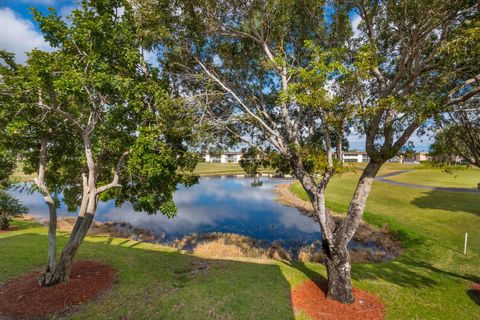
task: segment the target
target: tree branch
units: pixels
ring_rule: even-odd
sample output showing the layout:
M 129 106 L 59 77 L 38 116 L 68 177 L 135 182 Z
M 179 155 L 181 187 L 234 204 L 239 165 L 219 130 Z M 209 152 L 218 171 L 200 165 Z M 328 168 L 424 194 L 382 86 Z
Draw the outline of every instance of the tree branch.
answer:
M 117 163 L 112 182 L 104 186 L 100 187 L 96 190 L 97 195 L 101 194 L 103 192 L 115 187 L 120 187 L 122 186 L 118 183 L 119 181 L 119 173 L 123 165 L 125 159 L 130 153 L 129 151 L 125 151 L 120 157 L 118 162 Z

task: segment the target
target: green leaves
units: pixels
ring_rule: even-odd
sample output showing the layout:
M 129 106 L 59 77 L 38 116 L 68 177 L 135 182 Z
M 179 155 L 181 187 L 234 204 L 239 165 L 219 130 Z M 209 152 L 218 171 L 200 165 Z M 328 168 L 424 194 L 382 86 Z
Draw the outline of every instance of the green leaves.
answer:
M 270 165 L 268 157 L 265 153 L 260 152 L 257 148 L 251 146 L 250 148 L 242 150 L 242 157 L 239 162 L 240 166 L 242 167 L 246 174 L 251 175 L 256 175 L 259 173 L 258 170 L 261 167 L 267 168 Z
M 55 50 L 51 52 L 31 51 L 26 66 L 15 66 L 11 55 L 1 53 L 5 64 L 0 67 L 3 82 L 0 86 L 8 95 L 1 102 L 9 108 L 8 119 L 1 128 L 13 142 L 8 147 L 22 158 L 24 172 L 37 173 L 39 166 L 39 146 L 42 139 L 47 138 L 46 185 L 53 194 L 63 193 L 65 202 L 71 211 L 78 207 L 82 194 L 82 175 L 88 172 L 85 155 L 84 137 L 88 136 L 92 148 L 97 188 L 109 184 L 117 172 L 122 187 L 110 190 L 101 196 L 102 200 L 115 199 L 118 205 L 129 200 L 136 210 L 152 213 L 160 212 L 172 216 L 176 211 L 172 195 L 180 183 L 189 186 L 197 181 L 190 173 L 196 165 L 196 159 L 189 151 L 188 143 L 195 141 L 193 112 L 182 99 L 171 97 L 166 81 L 160 77 L 161 72 L 144 61 L 141 48 L 145 45 L 133 20 L 133 12 L 129 1 L 117 0 L 83 0 L 80 9 L 75 9 L 66 20 L 53 9 L 46 15 L 34 10 L 34 17 L 46 39 Z M 130 150 L 124 165 L 117 169 L 120 156 Z
M 9 220 L 14 217 L 24 214 L 28 213 L 28 209 L 23 205 L 19 201 L 19 200 L 11 196 L 3 190 L 0 190 L 0 230 L 8 229 L 9 225 Z
M 140 129 L 138 137 L 132 146 L 125 175 L 128 176 L 128 184 L 122 188 L 122 197 L 132 202 L 135 210 L 144 211 L 150 214 L 160 212 L 169 216 L 173 216 L 176 212 L 176 208 L 173 202 L 172 197 L 173 192 L 177 190 L 178 184 L 183 184 L 189 186 L 197 182 L 197 179 L 191 176 L 189 172 L 193 170 L 196 164 L 197 158 L 188 152 L 185 147 L 175 143 L 166 137 L 163 132 L 154 127 L 144 127 Z

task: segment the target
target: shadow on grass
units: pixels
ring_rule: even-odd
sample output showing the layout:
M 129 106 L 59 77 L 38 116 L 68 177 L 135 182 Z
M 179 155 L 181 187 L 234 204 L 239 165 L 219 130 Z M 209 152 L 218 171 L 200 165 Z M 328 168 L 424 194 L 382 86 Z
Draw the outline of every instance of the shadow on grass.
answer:
M 304 274 L 311 280 L 315 281 L 316 280 L 326 280 L 326 278 L 322 275 L 315 271 L 308 268 L 305 264 L 301 262 L 297 262 L 290 264 L 283 262 L 285 263 L 291 267 L 296 269 L 303 273 Z
M 472 288 L 473 289 L 468 290 L 467 293 L 467 294 L 471 299 L 473 301 L 478 305 L 480 306 L 480 289 L 477 290 Z
M 401 256 L 398 258 L 389 262 L 375 265 L 365 264 L 354 265 L 352 272 L 352 278 L 359 280 L 383 280 L 400 286 L 409 287 L 433 287 L 439 283 L 430 274 L 434 273 L 468 281 L 478 282 L 480 278 L 473 275 L 465 274 L 459 274 L 439 269 L 427 262 L 405 256 Z
M 115 267 L 118 272 L 118 281 L 110 292 L 104 296 L 81 307 L 75 316 L 80 319 L 126 318 L 133 319 L 161 318 L 170 319 L 206 319 L 221 318 L 244 319 L 295 319 L 290 296 L 291 289 L 282 272 L 279 265 L 228 260 L 208 259 L 172 252 L 159 251 L 119 245 L 106 237 L 102 242 L 86 240 L 82 245 L 76 258 L 101 261 Z M 0 283 L 10 278 L 43 266 L 46 257 L 47 236 L 34 233 L 24 233 L 0 239 L 0 271 Z M 67 242 L 68 235 L 58 236 L 59 249 Z
M 468 212 L 480 216 L 480 206 L 478 205 L 480 197 L 480 193 L 468 193 L 448 192 L 433 190 L 422 193 L 423 195 L 412 200 L 411 203 L 419 208 L 437 209 L 450 211 L 453 212 Z

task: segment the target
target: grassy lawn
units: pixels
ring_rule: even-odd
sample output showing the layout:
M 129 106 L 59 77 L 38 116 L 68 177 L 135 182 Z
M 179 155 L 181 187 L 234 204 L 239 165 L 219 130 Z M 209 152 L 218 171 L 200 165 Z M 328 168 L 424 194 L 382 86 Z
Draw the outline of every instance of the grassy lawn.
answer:
M 395 181 L 435 187 L 445 187 L 468 188 L 477 188 L 477 184 L 480 183 L 480 169 L 471 168 L 463 170 L 456 170 L 451 173 L 445 172 L 439 169 L 421 169 L 388 178 L 389 179 Z
M 406 248 L 401 256 L 391 262 L 374 265 L 370 264 L 354 265 L 352 274 L 356 285 L 379 295 L 387 306 L 387 319 L 478 319 L 480 308 L 467 292 L 473 281 L 480 281 L 480 195 L 476 194 L 422 190 L 384 184 L 380 182 L 375 182 L 364 216 L 365 220 L 376 225 L 389 224 L 390 228 L 401 237 Z M 327 190 L 327 206 L 338 212 L 345 212 L 360 173 L 347 173 L 331 182 Z M 469 232 L 469 248 L 467 256 L 462 255 L 464 232 Z M 298 183 L 290 189 L 305 200 L 306 194 Z M 443 174 L 440 170 L 436 170 L 437 175 Z
M 34 175 L 30 175 L 24 174 L 22 170 L 21 165 L 19 165 L 12 174 L 11 179 L 11 180 L 13 183 L 24 182 L 33 182 L 35 177 Z
M 309 278 L 325 276 L 325 268 L 319 264 L 299 264 L 289 265 L 278 261 L 252 260 L 235 261 L 203 258 L 179 253 L 167 247 L 108 237 L 87 237 L 78 254 L 78 258 L 102 261 L 118 269 L 118 280 L 111 291 L 101 298 L 81 307 L 79 311 L 70 317 L 74 319 L 308 319 L 292 310 L 290 290 Z M 480 281 L 480 195 L 412 189 L 376 182 L 368 202 L 365 220 L 381 227 L 385 222 L 402 239 L 405 249 L 401 256 L 387 263 L 354 265 L 352 275 L 355 286 L 379 295 L 387 307 L 387 319 L 478 319 L 480 307 L 467 293 L 473 281 Z M 22 229 L 0 235 L 0 282 L 44 265 L 47 245 L 46 229 L 27 222 L 14 221 Z M 351 172 L 334 179 L 328 189 L 328 206 L 339 213 L 345 211 L 360 173 Z M 464 232 L 469 232 L 469 250 L 467 256 L 462 255 Z M 304 198 L 305 194 L 297 183 L 291 190 Z M 195 273 L 197 266 L 207 264 L 209 268 Z M 399 166 L 387 167 L 383 171 L 398 170 Z M 60 235 L 61 246 L 67 239 L 67 235 Z
M 78 254 L 78 259 L 92 259 L 105 262 L 115 267 L 118 271 L 118 278 L 112 290 L 105 296 L 80 308 L 78 312 L 72 315 L 70 319 L 307 319 L 300 315 L 294 315 L 290 299 L 290 288 L 308 279 L 316 270 L 323 272 L 321 265 L 313 265 L 308 269 L 302 265 L 290 266 L 280 262 L 263 260 L 250 260 L 240 261 L 205 259 L 189 255 L 181 254 L 172 249 L 157 245 L 141 243 L 125 239 L 102 237 L 87 237 Z M 0 282 L 33 269 L 42 267 L 45 261 L 47 244 L 46 229 L 27 222 L 17 221 L 13 225 L 22 226 L 21 230 L 0 234 Z M 206 270 L 195 272 L 199 265 L 208 266 Z M 66 242 L 67 236 L 63 235 L 59 237 L 61 244 Z
M 198 175 L 212 175 L 233 174 L 244 174 L 244 171 L 238 163 L 211 163 L 201 162 L 197 164 L 194 173 Z M 259 172 L 272 173 L 276 171 L 272 169 L 260 169 Z

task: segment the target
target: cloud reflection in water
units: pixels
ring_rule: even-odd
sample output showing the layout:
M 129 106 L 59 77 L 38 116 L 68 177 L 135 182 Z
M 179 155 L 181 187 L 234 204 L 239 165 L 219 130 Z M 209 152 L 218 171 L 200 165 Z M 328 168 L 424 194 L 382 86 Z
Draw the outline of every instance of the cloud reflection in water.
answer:
M 175 193 L 174 198 L 178 208 L 177 216 L 170 219 L 161 215 L 150 215 L 140 212 L 134 212 L 131 204 L 127 203 L 120 207 L 115 207 L 113 201 L 99 204 L 96 219 L 100 221 L 111 221 L 128 222 L 134 226 L 152 230 L 159 233 L 166 233 L 166 240 L 177 238 L 192 233 L 215 232 L 229 232 L 241 234 L 264 240 L 279 240 L 303 242 L 317 240 L 320 236 L 318 224 L 311 219 L 302 215 L 296 209 L 284 206 L 275 201 L 274 188 L 276 184 L 286 183 L 285 180 L 264 178 L 262 187 L 251 187 L 252 179 L 227 177 L 209 177 L 200 179 L 200 183 L 188 189 L 182 188 Z M 33 215 L 45 217 L 49 214 L 43 199 L 38 193 L 30 194 L 13 191 L 12 193 L 21 199 Z M 59 216 L 74 215 L 76 213 L 69 213 L 63 205 L 59 212 Z

